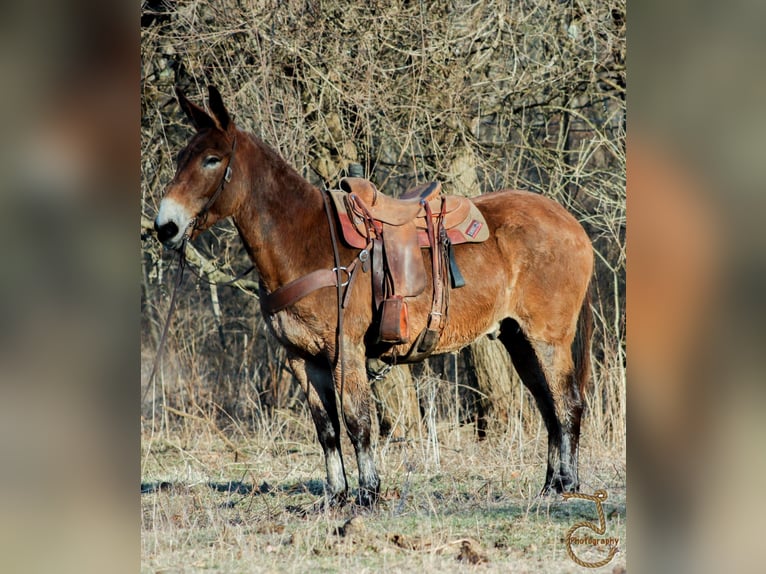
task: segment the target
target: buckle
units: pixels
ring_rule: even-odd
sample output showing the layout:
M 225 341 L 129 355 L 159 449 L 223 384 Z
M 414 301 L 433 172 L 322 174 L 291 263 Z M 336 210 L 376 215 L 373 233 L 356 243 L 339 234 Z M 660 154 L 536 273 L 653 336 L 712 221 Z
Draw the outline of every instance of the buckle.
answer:
M 336 277 L 339 270 L 345 273 L 347 277 L 345 282 L 341 283 L 339 287 L 344 287 L 348 285 L 350 280 L 350 274 L 347 268 L 348 267 L 335 267 L 331 270 L 336 273 Z

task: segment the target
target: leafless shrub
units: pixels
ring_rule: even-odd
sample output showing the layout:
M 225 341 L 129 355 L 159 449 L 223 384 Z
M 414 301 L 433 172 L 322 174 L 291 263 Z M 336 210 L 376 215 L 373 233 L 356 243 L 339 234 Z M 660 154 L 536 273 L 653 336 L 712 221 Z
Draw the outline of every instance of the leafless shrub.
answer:
M 594 344 L 595 382 L 590 411 L 599 411 L 592 424 L 624 428 L 624 408 L 625 180 L 625 0 L 577 0 L 564 2 L 438 1 L 305 2 L 301 1 L 204 2 L 155 0 L 142 3 L 142 202 L 144 215 L 153 219 L 164 185 L 171 179 L 175 155 L 190 134 L 172 95 L 177 84 L 199 100 L 207 83 L 217 84 L 241 126 L 260 135 L 315 184 L 335 186 L 349 162 L 358 162 L 383 191 L 396 196 L 416 182 L 439 178 L 448 192 L 471 195 L 510 187 L 528 189 L 556 198 L 578 217 L 593 240 L 597 262 L 594 285 L 597 334 Z M 272 408 L 294 406 L 297 399 L 279 347 L 266 335 L 255 298 L 235 289 L 219 288 L 220 317 L 211 312 L 211 288 L 187 277 L 172 332 L 174 344 L 160 370 L 160 394 L 155 387 L 150 399 L 198 406 L 203 410 L 255 423 Z M 143 347 L 151 356 L 166 312 L 174 271 L 172 258 L 150 239 L 143 242 Z M 231 224 L 222 224 L 198 240 L 197 246 L 223 268 L 242 269 L 249 265 Z M 522 411 L 506 412 L 514 406 L 504 404 L 491 419 L 506 430 L 530 409 L 518 386 L 505 392 Z M 458 393 L 464 406 L 454 405 L 452 384 L 461 376 L 445 376 L 439 416 L 446 419 L 455 408 L 472 409 L 471 391 Z M 434 372 L 443 374 L 450 360 L 460 373 L 464 356 L 431 361 Z M 453 413 L 455 419 L 469 420 L 472 413 Z M 149 415 L 153 401 L 146 401 L 144 414 Z M 615 430 L 614 441 L 625 439 Z

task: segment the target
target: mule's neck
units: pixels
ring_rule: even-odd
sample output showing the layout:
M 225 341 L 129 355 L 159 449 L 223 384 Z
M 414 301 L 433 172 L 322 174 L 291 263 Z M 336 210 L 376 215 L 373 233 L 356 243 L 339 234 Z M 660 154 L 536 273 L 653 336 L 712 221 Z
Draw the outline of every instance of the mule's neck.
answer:
M 283 159 L 263 142 L 251 134 L 239 131 L 237 138 L 242 140 L 242 149 L 237 152 L 237 160 L 242 162 L 244 187 L 241 191 L 242 198 L 233 216 L 234 222 L 259 273 L 260 282 L 270 293 L 283 285 L 316 269 L 333 266 L 332 261 L 329 230 L 322 192 L 307 181 Z

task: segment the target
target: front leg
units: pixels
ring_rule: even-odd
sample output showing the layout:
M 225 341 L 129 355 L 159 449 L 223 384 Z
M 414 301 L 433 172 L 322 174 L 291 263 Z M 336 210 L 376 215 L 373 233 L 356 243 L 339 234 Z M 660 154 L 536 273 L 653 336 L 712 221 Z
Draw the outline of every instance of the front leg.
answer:
M 339 420 L 332 374 L 328 366 L 320 365 L 305 360 L 296 356 L 289 356 L 288 361 L 295 376 L 305 393 L 316 429 L 318 438 L 324 452 L 327 478 L 326 493 L 327 503 L 332 506 L 345 504 L 347 496 L 347 483 L 340 445 L 340 424 Z
M 357 501 L 362 506 L 372 507 L 378 502 L 380 488 L 380 480 L 376 469 L 371 446 L 371 391 L 366 371 L 364 351 L 362 345 L 354 346 L 346 342 L 344 363 L 345 377 L 341 377 L 340 363 L 335 370 L 335 383 L 341 403 L 344 420 L 349 437 L 355 449 L 359 473 L 359 493 Z

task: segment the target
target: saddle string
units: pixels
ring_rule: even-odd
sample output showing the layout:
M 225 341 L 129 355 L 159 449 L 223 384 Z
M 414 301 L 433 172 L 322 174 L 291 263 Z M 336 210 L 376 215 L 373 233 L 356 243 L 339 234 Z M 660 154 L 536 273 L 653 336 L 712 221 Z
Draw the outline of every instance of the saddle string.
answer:
M 434 215 L 427 201 L 423 200 L 421 202 L 426 214 L 426 221 L 427 233 L 431 249 L 432 285 L 432 306 L 427 323 L 427 329 L 437 331 L 440 335 L 442 327 L 443 320 L 443 266 L 440 261 L 441 253 L 439 246 L 439 236 L 443 230 L 443 221 L 445 210 L 445 203 L 443 200 L 440 212 L 436 215 Z

